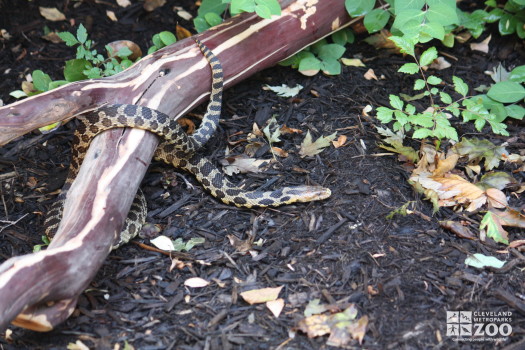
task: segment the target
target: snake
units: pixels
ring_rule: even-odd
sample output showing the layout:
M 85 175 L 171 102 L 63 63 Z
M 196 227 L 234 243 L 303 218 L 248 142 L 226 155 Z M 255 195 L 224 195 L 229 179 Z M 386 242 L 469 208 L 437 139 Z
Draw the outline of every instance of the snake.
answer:
M 221 114 L 223 83 L 224 79 L 222 67 L 218 59 L 209 48 L 197 39 L 193 39 L 208 62 L 211 69 L 212 77 L 210 100 L 199 127 L 191 134 L 186 133 L 176 120 L 161 112 L 147 107 L 128 104 L 109 104 L 76 117 L 80 122 L 74 134 L 72 144 L 72 157 L 67 177 L 58 198 L 52 206 L 44 223 L 46 235 L 51 238 L 58 229 L 66 196 L 79 170 L 91 141 L 94 137 L 105 130 L 128 127 L 143 129 L 156 134 L 161 140 L 154 154 L 154 159 L 184 170 L 194 175 L 199 183 L 216 198 L 227 204 L 245 208 L 260 207 L 272 207 L 299 202 L 307 202 L 325 199 L 331 195 L 330 189 L 319 186 L 308 186 L 304 185 L 285 187 L 270 191 L 242 189 L 230 181 L 213 162 L 198 152 L 216 132 Z M 114 249 L 126 243 L 137 235 L 146 219 L 147 203 L 140 189 L 131 206 L 122 231 L 113 246 Z

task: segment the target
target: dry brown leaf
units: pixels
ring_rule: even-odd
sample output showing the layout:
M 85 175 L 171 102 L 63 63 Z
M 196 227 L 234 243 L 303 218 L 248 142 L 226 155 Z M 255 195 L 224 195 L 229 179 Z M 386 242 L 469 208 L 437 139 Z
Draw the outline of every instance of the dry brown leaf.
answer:
M 347 137 L 344 135 L 340 135 L 337 140 L 332 141 L 332 143 L 336 149 L 337 148 L 344 146 L 347 140 Z
M 230 243 L 236 250 L 237 251 L 241 253 L 245 253 L 252 249 L 253 243 L 255 236 L 251 235 L 246 240 L 242 240 L 238 238 L 234 235 L 227 235 L 227 236 L 230 242 Z
M 475 185 L 469 182 L 460 176 L 452 174 L 449 174 L 443 177 L 432 177 L 432 180 L 442 185 L 440 187 L 436 192 L 438 193 L 440 206 L 453 206 L 459 204 L 469 204 L 466 210 L 469 211 L 473 211 L 479 208 L 486 203 L 487 197 L 484 191 Z
M 186 20 L 187 21 L 189 21 L 193 19 L 193 16 L 188 12 L 181 7 L 177 6 L 174 6 L 174 10 L 178 11 L 176 12 L 178 16 Z
M 378 81 L 378 79 L 376 75 L 375 74 L 374 70 L 370 68 L 363 76 L 366 80 L 370 80 L 374 79 L 374 80 Z
M 472 240 L 477 238 L 477 236 L 470 230 L 468 226 L 466 226 L 459 222 L 448 220 L 450 221 L 440 221 L 439 223 L 441 227 L 451 230 L 454 233 L 459 237 L 462 238 L 470 239 Z
M 438 159 L 436 168 L 433 172 L 433 176 L 440 176 L 454 169 L 460 156 L 456 153 L 452 153 L 450 156 L 445 159 Z
M 282 135 L 283 134 L 302 134 L 303 132 L 302 130 L 288 127 L 285 123 L 280 129 Z
M 486 53 L 488 53 L 489 49 L 489 43 L 491 39 L 491 35 L 489 35 L 486 39 L 479 43 L 471 43 L 470 46 L 471 50 L 475 50 L 480 51 Z
M 366 67 L 364 63 L 359 59 L 354 58 L 350 59 L 351 58 L 341 58 L 341 62 L 345 65 L 347 66 L 360 67 Z
M 399 49 L 392 40 L 388 40 L 391 34 L 388 30 L 383 29 L 378 34 L 371 35 L 364 41 L 373 46 L 377 49 L 385 49 L 388 51 L 399 53 Z
M 84 344 L 81 340 L 78 340 L 74 343 L 70 343 L 67 345 L 67 349 L 70 350 L 89 350 L 89 347 Z
M 183 40 L 181 39 L 187 38 L 192 36 L 191 32 L 185 28 L 177 24 L 176 27 L 176 36 L 178 40 Z
M 289 156 L 288 152 L 278 147 L 272 146 L 272 152 L 280 157 L 285 158 Z
M 510 226 L 522 228 L 525 228 L 525 214 L 520 213 L 516 210 L 510 209 L 508 209 L 502 212 L 498 211 L 497 215 L 501 220 L 502 225 L 506 226 Z
M 228 175 L 240 173 L 247 173 L 251 172 L 254 173 L 258 173 L 262 171 L 264 166 L 274 161 L 272 159 L 268 160 L 251 158 L 244 154 L 233 156 L 227 157 L 219 162 L 223 165 L 223 171 Z
M 131 5 L 131 4 L 130 0 L 118 0 L 116 1 L 117 3 L 120 7 L 124 7 L 124 8 Z
M 278 318 L 284 307 L 285 303 L 284 304 L 284 299 L 280 298 L 275 300 L 266 302 L 266 306 L 272 313 L 276 318 Z
M 208 286 L 210 282 L 199 277 L 193 277 L 184 281 L 184 285 L 189 287 L 196 288 L 200 288 Z
M 494 188 L 489 188 L 485 191 L 487 196 L 489 204 L 494 208 L 504 208 L 508 206 L 506 196 L 501 190 Z
M 63 41 L 58 35 L 56 32 L 49 32 L 49 33 L 41 37 L 43 39 L 51 42 L 55 44 L 57 44 L 63 42 Z
M 510 242 L 510 243 L 508 247 L 511 248 L 516 248 L 520 246 L 525 245 L 525 239 L 521 239 L 523 240 L 517 240 Z
M 150 12 L 154 10 L 159 7 L 163 6 L 166 2 L 166 0 L 145 0 L 143 7 L 146 11 Z
M 45 18 L 50 21 L 61 21 L 66 20 L 66 19 L 65 15 L 56 8 L 39 7 L 39 11 L 41 15 Z
M 279 286 L 281 287 L 256 289 L 240 293 L 241 297 L 250 305 L 262 303 L 267 303 L 265 302 L 276 300 L 279 294 L 283 287 L 284 286 Z
M 109 19 L 115 22 L 119 21 L 118 20 L 114 12 L 109 10 L 106 10 L 106 14 Z
M 430 68 L 438 70 L 442 70 L 451 67 L 451 65 L 445 58 L 441 56 L 434 60 L 434 61 L 430 66 Z
M 194 122 L 188 118 L 182 117 L 183 118 L 179 118 L 177 121 L 180 126 L 188 128 L 186 132 L 189 134 L 192 134 L 195 130 L 196 127 Z

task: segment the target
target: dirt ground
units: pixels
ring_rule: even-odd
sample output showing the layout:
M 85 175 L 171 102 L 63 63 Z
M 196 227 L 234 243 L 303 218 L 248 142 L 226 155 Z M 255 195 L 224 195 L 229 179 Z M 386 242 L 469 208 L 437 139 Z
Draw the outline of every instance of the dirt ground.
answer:
M 214 199 L 189 175 L 154 162 L 141 185 L 148 199 L 148 222 L 160 225 L 163 234 L 173 238 L 203 237 L 206 241 L 179 258 L 182 266 L 171 269 L 172 258 L 131 243 L 111 253 L 89 288 L 82 295 L 74 315 L 52 332 L 43 334 L 12 327 L 9 341 L 1 336 L 0 349 L 62 349 L 79 339 L 91 349 L 112 349 L 126 341 L 137 349 L 328 349 L 326 336 L 310 338 L 296 328 L 308 302 L 316 298 L 343 308 L 355 302 L 360 317 L 366 315 L 370 321 L 361 347 L 355 340 L 346 348 L 393 349 L 525 349 L 524 277 L 519 267 L 497 272 L 466 267 L 464 260 L 471 253 L 494 255 L 505 247 L 461 238 L 439 227 L 438 220 L 459 218 L 452 210 L 444 209 L 433 215 L 431 205 L 411 189 L 407 173 L 394 156 L 380 155 L 375 118 L 362 116 L 362 109 L 369 104 L 376 107 L 388 104 L 388 94 L 410 93 L 413 79 L 395 72 L 407 59 L 379 51 L 360 41 L 348 47 L 345 57 L 361 57 L 367 68 L 344 67 L 342 75 L 305 77 L 286 67 L 273 67 L 226 91 L 220 129 L 204 150 L 216 162 L 223 158 L 228 143 L 245 137 L 256 121 L 261 127 L 275 114 L 279 124 L 302 130 L 303 134 L 284 135 L 279 146 L 290 153 L 263 173 L 234 175 L 235 182 L 278 187 L 303 184 L 319 184 L 330 188 L 333 196 L 321 202 L 291 205 L 275 209 L 243 209 L 227 206 Z M 63 32 L 83 22 L 98 46 L 116 39 L 132 39 L 145 51 L 153 34 L 165 30 L 173 31 L 176 22 L 190 29 L 192 24 L 176 16 L 172 9 L 175 4 L 195 14 L 196 8 L 192 1 L 172 2 L 148 14 L 138 3 L 124 10 L 111 1 L 4 1 L 0 13 L 0 27 L 13 37 L 0 40 L 0 97 L 5 105 L 15 101 L 8 93 L 19 88 L 25 74 L 39 68 L 58 80 L 65 60 L 72 58 L 75 50 L 41 39 L 44 26 Z M 0 262 L 30 252 L 41 240 L 43 217 L 56 196 L 50 194 L 61 187 L 67 171 L 73 125 L 68 125 L 44 137 L 35 131 L 0 148 L 0 173 L 17 173 L 1 180 L 0 225 Z M 472 86 L 491 83 L 485 72 L 501 62 L 507 68 L 525 62 L 523 42 L 513 37 L 501 38 L 494 30 L 489 54 L 481 54 L 464 45 L 439 49 L 451 58 L 452 68 L 435 73 L 449 82 L 454 73 Z M 512 311 L 512 334 L 505 340 L 494 342 L 454 342 L 446 333 L 448 310 L 491 312 Z M 284 286 L 280 295 L 285 301 L 284 312 L 276 319 L 264 305 L 249 305 L 238 295 L 247 289 Z M 299 158 L 298 148 L 308 130 L 316 137 L 336 132 L 348 138 L 346 147 L 329 147 L 316 157 Z M 263 84 L 305 86 L 297 98 L 285 99 L 262 89 Z M 55 6 L 67 15 L 68 21 L 50 23 L 39 15 L 38 6 Z M 258 254 L 239 253 L 227 236 L 247 240 L 250 234 L 263 245 L 252 247 Z M 508 147 L 516 154 L 525 144 L 522 122 L 508 125 L 513 141 Z M 475 131 L 468 125 L 456 123 L 460 136 L 485 137 L 500 145 L 508 139 Z M 395 216 L 389 220 L 385 216 L 409 201 L 415 201 L 414 209 L 424 215 Z M 182 283 L 190 277 L 200 277 L 213 282 L 205 288 L 188 288 Z M 502 292 L 521 298 L 521 304 L 511 306 L 500 297 Z M 366 80 L 362 76 L 370 67 L 381 80 Z M 243 153 L 245 142 L 231 148 L 234 155 Z M 120 22 L 112 22 L 106 15 L 106 10 L 114 11 Z M 176 202 L 178 209 L 167 215 L 163 211 Z M 509 230 L 514 240 L 521 236 L 519 230 Z M 272 158 L 267 149 L 256 157 Z M 509 262 L 520 257 L 499 254 Z M 28 214 L 14 225 L 4 227 L 6 221 L 15 221 Z M 523 183 L 523 172 L 513 175 Z

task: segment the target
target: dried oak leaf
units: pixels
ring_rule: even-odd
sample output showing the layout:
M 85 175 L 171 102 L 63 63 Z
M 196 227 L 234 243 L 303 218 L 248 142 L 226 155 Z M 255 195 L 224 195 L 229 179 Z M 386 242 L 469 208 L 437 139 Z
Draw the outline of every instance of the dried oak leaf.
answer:
M 309 130 L 306 136 L 301 144 L 299 153 L 301 157 L 313 156 L 322 152 L 324 148 L 330 146 L 330 142 L 334 140 L 336 136 L 336 132 L 330 135 L 326 136 L 322 136 L 318 138 L 315 142 L 312 142 L 312 137 Z

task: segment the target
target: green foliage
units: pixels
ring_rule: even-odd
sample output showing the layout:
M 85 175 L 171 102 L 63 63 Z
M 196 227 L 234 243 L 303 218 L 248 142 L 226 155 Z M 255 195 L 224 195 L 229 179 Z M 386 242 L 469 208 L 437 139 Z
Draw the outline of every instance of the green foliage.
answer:
M 344 29 L 335 33 L 331 37 L 331 42 L 326 39 L 323 39 L 302 51 L 278 63 L 284 66 L 290 66 L 297 69 L 302 73 L 309 76 L 314 75 L 321 71 L 325 74 L 330 75 L 338 75 L 341 71 L 341 64 L 339 60 L 343 55 L 345 51 L 344 44 L 355 41 L 354 35 L 352 31 L 348 29 Z
M 255 12 L 259 17 L 267 19 L 274 15 L 280 16 L 281 10 L 278 0 L 202 0 L 201 4 L 198 11 L 198 15 L 194 20 L 194 25 L 197 31 L 198 32 L 202 32 L 212 27 L 222 23 L 222 16 L 229 4 L 229 11 L 232 16 L 244 12 Z
M 152 38 L 153 46 L 148 49 L 148 54 L 150 54 L 162 48 L 170 45 L 176 42 L 177 41 L 176 36 L 172 33 L 168 31 L 164 31 L 154 35 L 153 36 Z
M 177 252 L 185 251 L 189 251 L 195 246 L 199 244 L 203 244 L 205 241 L 205 239 L 201 237 L 193 237 L 195 238 L 191 238 L 186 242 L 184 242 L 182 238 L 178 238 L 174 240 L 173 241 L 174 251 L 179 251 Z
M 493 23 L 497 22 L 500 35 L 507 35 L 516 34 L 520 39 L 525 39 L 525 1 L 521 0 L 507 0 L 502 7 L 494 0 L 485 1 L 486 8 L 482 10 L 477 10 L 471 13 L 457 11 L 461 20 L 461 26 L 468 29 L 475 38 L 479 37 L 484 30 L 487 23 Z
M 50 244 L 50 240 L 46 235 L 42 235 L 41 238 L 43 244 L 39 244 L 34 246 L 33 249 L 33 253 L 39 252 L 42 248 L 49 245 Z
M 53 81 L 49 75 L 40 70 L 35 70 L 32 74 L 33 86 L 35 91 L 27 94 L 19 90 L 10 93 L 11 96 L 18 98 L 41 93 L 71 82 L 93 78 L 98 78 L 113 75 L 127 68 L 133 64 L 127 57 L 132 54 L 131 50 L 125 46 L 116 53 L 108 46 L 105 47 L 109 54 L 107 58 L 97 52 L 93 47 L 93 42 L 88 39 L 88 35 L 84 26 L 81 23 L 76 32 L 76 36 L 68 32 L 62 32 L 58 34 L 65 44 L 70 47 L 77 46 L 76 54 L 76 58 L 65 62 L 64 72 L 64 80 Z M 121 59 L 120 62 L 117 58 Z

